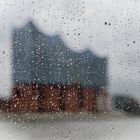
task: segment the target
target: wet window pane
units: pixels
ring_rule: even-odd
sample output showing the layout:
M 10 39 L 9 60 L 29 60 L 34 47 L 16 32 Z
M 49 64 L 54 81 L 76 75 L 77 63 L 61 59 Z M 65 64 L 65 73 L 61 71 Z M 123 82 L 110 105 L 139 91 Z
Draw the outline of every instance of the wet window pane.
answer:
M 140 42 L 139 38 L 140 26 L 139 22 L 140 20 L 140 1 L 136 0 L 76 0 L 78 1 L 70 0 L 35 0 L 37 1 L 29 0 L 0 0 L 0 94 L 0 123 L 1 131 L 0 135 L 3 140 L 20 140 L 24 139 L 31 140 L 70 139 L 97 140 L 114 140 L 121 140 L 138 139 L 140 136 L 139 132 L 140 100 L 140 79 L 139 56 L 140 52 L 139 48 Z

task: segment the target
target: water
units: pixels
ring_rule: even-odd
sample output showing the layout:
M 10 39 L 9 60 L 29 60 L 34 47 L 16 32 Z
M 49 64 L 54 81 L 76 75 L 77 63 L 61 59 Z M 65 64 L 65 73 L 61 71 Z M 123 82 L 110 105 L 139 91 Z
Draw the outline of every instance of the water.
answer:
M 114 119 L 108 120 L 110 119 L 102 120 L 85 120 L 79 121 L 75 120 L 69 121 L 62 121 L 64 122 L 56 121 L 55 122 L 49 121 L 51 122 L 40 121 L 16 123 L 12 122 L 14 121 L 6 120 L 1 120 L 0 123 L 0 128 L 1 132 L 0 135 L 0 139 L 5 140 L 57 140 L 55 139 L 61 140 L 65 140 L 63 139 L 70 140 L 121 140 L 139 140 L 140 138 L 140 131 L 139 133 L 140 127 L 140 118 L 126 118 L 120 119 L 116 118 L 118 119 Z

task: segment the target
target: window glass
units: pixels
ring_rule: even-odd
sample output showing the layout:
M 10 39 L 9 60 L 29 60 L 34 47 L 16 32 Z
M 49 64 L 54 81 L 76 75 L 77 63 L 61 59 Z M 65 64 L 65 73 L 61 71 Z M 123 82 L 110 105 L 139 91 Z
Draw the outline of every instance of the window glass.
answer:
M 58 0 L 0 0 L 0 94 L 0 124 L 1 130 L 0 137 L 5 140 L 11 139 L 20 140 L 24 139 L 31 140 L 69 139 L 98 140 L 106 140 L 110 139 L 121 140 L 138 139 L 140 135 L 138 131 L 140 127 L 139 123 L 140 107 L 140 97 L 139 93 L 140 89 L 140 47 L 139 49 L 140 41 L 140 0 Z

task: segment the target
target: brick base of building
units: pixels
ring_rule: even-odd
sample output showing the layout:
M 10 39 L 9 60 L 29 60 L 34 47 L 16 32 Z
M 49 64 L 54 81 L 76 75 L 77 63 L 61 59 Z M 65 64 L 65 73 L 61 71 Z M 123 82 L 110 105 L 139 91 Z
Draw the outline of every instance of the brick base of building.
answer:
M 61 111 L 74 113 L 83 111 L 92 113 L 93 112 L 99 111 L 99 112 L 103 111 L 107 111 L 107 105 L 106 101 L 108 96 L 107 92 L 101 92 L 97 93 L 95 89 L 86 87 L 87 88 L 82 88 L 78 85 L 77 84 L 61 86 L 59 85 L 42 85 L 28 84 L 25 84 L 21 85 L 15 85 L 12 91 L 12 95 L 10 99 L 2 100 L 1 98 L 0 103 L 0 111 L 3 112 L 18 112 L 16 113 L 25 112 L 31 113 L 40 112 L 59 112 Z

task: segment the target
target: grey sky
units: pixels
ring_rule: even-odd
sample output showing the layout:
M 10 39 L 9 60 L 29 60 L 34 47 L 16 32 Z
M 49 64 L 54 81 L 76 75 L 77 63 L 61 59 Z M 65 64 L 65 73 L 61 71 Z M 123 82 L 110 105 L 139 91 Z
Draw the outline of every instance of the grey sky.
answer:
M 22 26 L 26 23 L 28 19 L 33 19 L 35 22 L 43 32 L 54 34 L 56 32 L 60 33 L 71 48 L 77 51 L 89 48 L 93 51 L 99 55 L 106 55 L 109 59 L 109 74 L 110 82 L 109 91 L 113 94 L 119 92 L 124 92 L 132 94 L 140 99 L 140 93 L 139 95 L 140 87 L 140 32 L 140 0 L 74 0 L 10 0 L 0 0 L 0 20 L 1 18 L 0 27 L 0 80 L 0 94 L 5 96 L 9 95 L 10 83 L 11 79 L 10 70 L 10 52 L 11 42 L 10 37 L 12 28 Z M 107 25 L 104 23 L 107 22 Z

